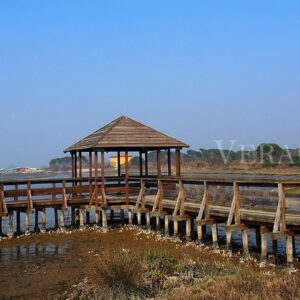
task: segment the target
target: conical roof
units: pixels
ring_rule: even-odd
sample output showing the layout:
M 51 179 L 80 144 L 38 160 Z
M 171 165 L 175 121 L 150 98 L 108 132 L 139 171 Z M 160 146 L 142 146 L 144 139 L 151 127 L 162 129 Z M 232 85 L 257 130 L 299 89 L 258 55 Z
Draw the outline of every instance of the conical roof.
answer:
M 175 139 L 152 128 L 141 123 L 126 116 L 122 116 L 103 127 L 66 149 L 65 152 L 101 149 L 132 149 L 136 150 L 146 148 L 150 149 L 169 148 L 178 148 L 189 147 L 188 145 Z

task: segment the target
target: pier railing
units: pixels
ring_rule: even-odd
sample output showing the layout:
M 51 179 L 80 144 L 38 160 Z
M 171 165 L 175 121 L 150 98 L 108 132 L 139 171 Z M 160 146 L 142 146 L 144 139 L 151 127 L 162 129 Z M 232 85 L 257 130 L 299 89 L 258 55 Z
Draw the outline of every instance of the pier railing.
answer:
M 35 211 L 37 224 L 40 210 L 42 214 L 42 226 L 45 231 L 45 208 L 51 208 L 61 211 L 60 227 L 65 228 L 64 211 L 70 208 L 72 212 L 72 224 L 76 219 L 76 210 L 79 211 L 79 224 L 83 226 L 83 210 L 95 211 L 97 223 L 102 213 L 102 225 L 107 227 L 106 210 L 115 210 L 128 211 L 128 219 L 131 224 L 133 216 L 137 214 L 137 224 L 141 224 L 142 214 L 146 214 L 146 225 L 150 226 L 150 217 L 156 217 L 156 226 L 160 227 L 163 219 L 165 233 L 169 235 L 169 221 L 173 221 L 173 235 L 178 235 L 178 222 L 186 222 L 185 234 L 187 239 L 191 238 L 194 220 L 196 225 L 198 240 L 203 241 L 203 232 L 206 226 L 212 226 L 212 242 L 216 247 L 218 243 L 217 223 L 225 223 L 227 247 L 230 251 L 232 242 L 232 233 L 239 230 L 242 234 L 244 253 L 248 254 L 248 230 L 250 226 L 260 227 L 262 259 L 267 256 L 266 236 L 271 232 L 273 241 L 283 238 L 287 240 L 287 252 L 289 257 L 291 252 L 294 233 L 300 231 L 300 213 L 296 210 L 287 211 L 286 191 L 297 191 L 300 187 L 300 181 L 281 181 L 256 179 L 238 180 L 231 180 L 227 178 L 217 178 L 167 177 L 132 177 L 126 178 L 122 177 L 88 178 L 74 178 L 10 181 L 0 182 L 0 218 L 9 217 L 8 235 L 13 235 L 13 212 L 17 213 L 17 231 L 20 231 L 20 213 L 25 213 L 26 231 L 29 230 L 29 215 Z M 276 206 L 268 208 L 264 207 L 248 206 L 243 205 L 243 194 L 240 190 L 254 188 L 271 189 L 276 198 Z M 222 187 L 230 190 L 231 199 L 225 203 L 217 203 L 213 201 L 212 192 Z M 189 190 L 192 186 L 198 190 L 195 198 L 189 196 Z M 291 258 L 287 259 L 291 264 Z M 255 202 L 259 204 L 259 199 Z

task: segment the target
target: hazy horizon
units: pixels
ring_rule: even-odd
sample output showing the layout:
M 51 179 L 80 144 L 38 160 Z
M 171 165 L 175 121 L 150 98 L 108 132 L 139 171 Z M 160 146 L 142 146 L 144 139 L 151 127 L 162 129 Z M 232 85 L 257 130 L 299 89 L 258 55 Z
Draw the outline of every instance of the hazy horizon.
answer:
M 25 164 L 38 167 L 48 165 L 50 159 L 63 156 L 63 150 L 72 144 L 121 115 L 126 115 L 187 143 L 194 149 L 216 147 L 215 140 L 224 140 L 224 148 L 230 148 L 230 140 L 236 140 L 238 144 L 257 145 L 263 142 L 272 142 L 292 148 L 299 148 L 298 131 L 298 121 L 300 70 L 300 1 L 188 1 L 189 5 L 180 1 L 88 1 L 14 1 L 0 3 L 0 51 L 1 147 L 0 168 L 13 163 L 18 166 Z

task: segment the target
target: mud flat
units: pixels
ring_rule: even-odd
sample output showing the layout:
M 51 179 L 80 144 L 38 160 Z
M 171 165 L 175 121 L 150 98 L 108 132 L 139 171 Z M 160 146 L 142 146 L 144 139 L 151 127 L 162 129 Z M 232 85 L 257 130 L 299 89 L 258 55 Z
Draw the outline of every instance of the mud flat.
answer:
M 227 255 L 223 250 L 214 251 L 209 247 L 201 247 L 194 243 L 187 243 L 169 238 L 164 238 L 159 234 L 134 227 L 114 228 L 106 233 L 98 228 L 88 228 L 83 231 L 75 230 L 65 233 L 55 232 L 44 234 L 35 234 L 14 239 L 8 239 L 0 241 L 0 299 L 108 299 L 112 297 L 127 299 L 134 296 L 140 299 L 152 298 L 163 299 L 181 299 L 185 297 L 197 299 L 219 299 L 222 295 L 230 299 L 262 299 L 268 297 L 276 299 L 300 299 L 300 285 L 299 262 L 295 262 L 296 269 L 292 271 L 271 265 L 262 267 L 255 259 L 247 259 L 238 254 L 231 256 Z M 125 277 L 131 280 L 124 285 L 122 281 Z

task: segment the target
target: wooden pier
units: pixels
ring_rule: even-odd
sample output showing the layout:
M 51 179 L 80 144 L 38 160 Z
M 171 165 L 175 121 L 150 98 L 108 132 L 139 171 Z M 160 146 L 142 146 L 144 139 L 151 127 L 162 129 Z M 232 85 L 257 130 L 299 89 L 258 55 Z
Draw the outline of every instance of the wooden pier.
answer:
M 155 219 L 156 229 L 161 229 L 165 235 L 175 235 L 184 234 L 184 238 L 189 242 L 195 234 L 201 244 L 207 227 L 211 227 L 213 247 L 219 248 L 218 229 L 219 224 L 225 224 L 227 250 L 232 252 L 232 234 L 237 231 L 241 232 L 244 256 L 249 256 L 249 229 L 256 229 L 259 242 L 262 262 L 267 262 L 267 235 L 272 236 L 275 254 L 278 239 L 286 240 L 287 265 L 292 268 L 294 255 L 293 242 L 295 234 L 300 233 L 300 212 L 287 209 L 286 192 L 300 187 L 300 181 L 281 181 L 257 179 L 233 180 L 229 178 L 201 178 L 181 176 L 180 167 L 180 149 L 188 146 L 127 117 L 121 117 L 66 150 L 72 157 L 72 178 L 56 179 L 8 181 L 0 182 L 0 231 L 2 235 L 2 218 L 8 218 L 7 236 L 11 237 L 21 232 L 21 213 L 25 216 L 25 233 L 30 234 L 30 215 L 34 213 L 35 219 L 34 231 L 46 232 L 47 219 L 46 208 L 54 208 L 55 226 L 61 230 L 66 228 L 65 215 L 67 211 L 71 211 L 71 226 L 82 228 L 90 223 L 90 215 L 95 213 L 95 224 L 107 228 L 107 211 L 111 212 L 111 219 L 114 211 L 120 211 L 122 219 L 126 213 L 129 225 L 135 218 L 137 225 L 150 227 L 152 218 Z M 242 188 L 270 188 L 278 193 L 276 207 L 264 208 L 244 204 Z M 121 165 L 119 162 L 116 176 L 105 176 L 105 152 L 116 152 L 120 158 L 120 151 L 125 152 L 125 170 L 121 173 Z M 224 203 L 213 203 L 211 189 L 224 187 L 232 190 L 232 199 Z M 138 151 L 140 156 L 139 175 L 129 175 L 128 152 Z M 157 173 L 151 177 L 148 169 L 148 151 L 156 151 Z M 89 177 L 83 177 L 82 156 L 85 151 L 89 155 Z M 161 151 L 167 151 L 166 171 L 162 172 Z M 198 197 L 189 197 L 190 187 L 199 191 Z M 184 224 L 185 230 L 181 233 L 179 223 Z M 100 166 L 98 160 L 98 151 L 101 155 Z M 176 154 L 172 160 L 172 152 Z

